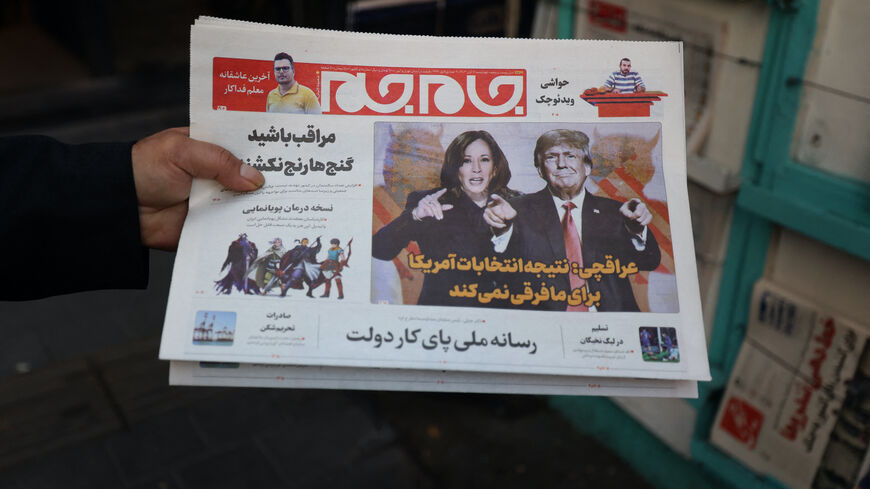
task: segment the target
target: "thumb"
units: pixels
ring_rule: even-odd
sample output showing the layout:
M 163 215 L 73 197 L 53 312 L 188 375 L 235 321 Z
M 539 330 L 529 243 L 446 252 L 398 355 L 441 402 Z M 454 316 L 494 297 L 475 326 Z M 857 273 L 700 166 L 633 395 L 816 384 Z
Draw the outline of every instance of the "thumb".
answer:
M 249 191 L 254 190 L 262 186 L 265 180 L 263 175 L 256 169 L 249 165 L 244 163 L 227 150 L 217 145 L 188 138 L 183 141 L 175 154 L 172 162 L 194 177 L 212 179 L 217 181 L 228 189 L 238 191 Z

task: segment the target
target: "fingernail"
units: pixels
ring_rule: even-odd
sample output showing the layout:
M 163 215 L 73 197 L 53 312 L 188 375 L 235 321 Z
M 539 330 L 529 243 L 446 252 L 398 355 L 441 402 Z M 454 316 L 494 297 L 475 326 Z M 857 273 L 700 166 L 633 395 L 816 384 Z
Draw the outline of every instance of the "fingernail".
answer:
M 240 168 L 240 175 L 245 179 L 256 185 L 256 187 L 261 187 L 265 181 L 264 177 L 261 172 L 254 168 L 249 164 L 243 163 Z

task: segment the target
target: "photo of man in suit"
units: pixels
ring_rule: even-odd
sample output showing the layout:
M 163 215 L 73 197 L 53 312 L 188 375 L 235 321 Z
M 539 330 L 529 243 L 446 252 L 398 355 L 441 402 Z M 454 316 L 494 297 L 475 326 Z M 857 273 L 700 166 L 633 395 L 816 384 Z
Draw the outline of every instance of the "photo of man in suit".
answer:
M 643 202 L 636 198 L 625 202 L 592 195 L 584 186 L 592 168 L 588 136 L 581 131 L 557 129 L 546 132 L 538 138 L 534 152 L 534 165 L 547 186 L 536 192 L 507 201 L 495 195 L 483 216 L 493 230 L 495 250 L 506 256 L 548 263 L 566 259 L 583 267 L 591 267 L 594 263 L 619 262 L 623 267 L 633 262 L 640 271 L 654 270 L 661 262 L 661 252 L 653 234 L 648 228 L 653 216 Z M 573 273 L 549 276 L 520 275 L 510 283 L 511 290 L 529 285 L 536 291 L 543 286 L 566 291 L 585 288 L 588 294 L 599 294 L 598 302 L 590 306 L 570 306 L 566 300 L 546 300 L 535 305 L 525 304 L 519 307 L 548 310 L 605 311 L 640 311 L 628 277 L 613 273 L 600 275 L 600 279 L 594 278 L 584 279 Z

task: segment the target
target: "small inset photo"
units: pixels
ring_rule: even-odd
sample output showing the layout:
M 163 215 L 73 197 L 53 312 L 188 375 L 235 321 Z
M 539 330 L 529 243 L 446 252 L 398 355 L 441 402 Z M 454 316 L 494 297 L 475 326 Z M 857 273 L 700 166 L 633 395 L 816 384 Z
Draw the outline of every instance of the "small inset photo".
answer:
M 679 362 L 679 351 L 676 332 L 676 329 L 672 327 L 639 327 L 639 333 L 642 356 L 644 361 L 664 362 Z
M 193 345 L 230 346 L 233 344 L 236 326 L 236 313 L 223 311 L 197 311 L 195 319 L 195 325 L 193 331 Z

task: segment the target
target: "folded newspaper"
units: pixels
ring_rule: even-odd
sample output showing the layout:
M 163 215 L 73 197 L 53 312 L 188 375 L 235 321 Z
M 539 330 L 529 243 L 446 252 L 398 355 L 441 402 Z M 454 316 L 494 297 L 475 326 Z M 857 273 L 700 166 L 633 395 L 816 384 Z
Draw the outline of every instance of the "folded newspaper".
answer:
M 257 191 L 236 194 L 211 181 L 195 180 L 174 271 L 159 357 L 173 361 L 171 382 L 189 384 L 626 395 L 695 396 L 698 382 L 709 379 L 686 185 L 682 57 L 681 43 L 416 37 L 339 32 L 200 18 L 191 30 L 191 136 L 222 145 L 265 175 L 265 185 Z

